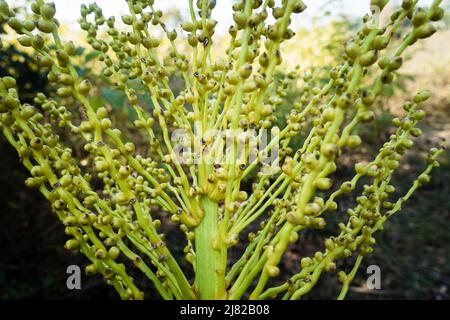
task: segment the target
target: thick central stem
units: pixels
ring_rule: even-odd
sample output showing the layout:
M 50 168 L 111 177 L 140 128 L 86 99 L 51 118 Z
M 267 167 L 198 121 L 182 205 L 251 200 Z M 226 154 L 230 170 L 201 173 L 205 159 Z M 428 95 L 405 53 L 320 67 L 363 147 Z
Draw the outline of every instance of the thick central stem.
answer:
M 220 236 L 218 219 L 219 213 L 218 204 L 207 197 L 203 196 L 200 201 L 204 213 L 204 217 L 199 225 L 195 230 L 196 271 L 195 271 L 196 277 L 195 282 L 201 300 L 220 299 L 225 298 L 224 277 L 224 272 L 222 264 L 221 254 L 223 242 Z

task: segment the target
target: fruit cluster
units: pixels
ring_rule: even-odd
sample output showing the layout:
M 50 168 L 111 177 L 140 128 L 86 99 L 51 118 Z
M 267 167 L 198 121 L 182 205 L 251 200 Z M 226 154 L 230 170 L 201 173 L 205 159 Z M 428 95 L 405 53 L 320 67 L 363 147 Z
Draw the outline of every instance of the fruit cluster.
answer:
M 124 92 L 137 117 L 133 125 L 148 138 L 148 153 L 141 154 L 113 123 L 108 108 L 95 106 L 89 98 L 99 93 L 90 81 L 78 73 L 72 57 L 76 45 L 61 39 L 54 4 L 39 0 L 31 2 L 31 16 L 21 19 L 11 10 L 5 0 L 0 0 L 0 15 L 18 35 L 17 42 L 34 51 L 34 58 L 57 89 L 57 96 L 36 95 L 33 105 L 22 103 L 13 77 L 2 77 L 0 83 L 0 129 L 30 173 L 25 185 L 41 190 L 64 225 L 69 239 L 64 246 L 70 250 L 79 250 L 92 262 L 86 268 L 86 274 L 100 273 L 118 292 L 123 299 L 142 299 L 143 295 L 124 262 L 128 260 L 150 280 L 164 299 L 240 299 L 248 292 L 251 299 L 273 298 L 283 293 L 283 299 L 299 299 L 313 288 L 323 271 L 336 271 L 338 260 L 356 258 L 355 268 L 348 274 L 341 270 L 337 275 L 343 286 L 339 299 L 344 297 L 363 257 L 373 251 L 374 235 L 392 215 L 396 213 L 418 187 L 429 181 L 429 172 L 438 165 L 437 158 L 443 151 L 443 146 L 431 149 L 426 168 L 403 197 L 393 200 L 395 188 L 391 179 L 403 155 L 414 146 L 413 138 L 422 135 L 417 123 L 426 115 L 422 108 L 430 93 L 423 90 L 403 105 L 406 115 L 393 121 L 396 130 L 371 162 L 355 164 L 355 177 L 333 189 L 332 173 L 336 172 L 340 155 L 360 146 L 361 138 L 355 132 L 355 127 L 374 120 L 373 106 L 383 87 L 394 81 L 405 49 L 436 32 L 433 22 L 441 19 L 444 13 L 439 0 L 435 0 L 429 8 L 418 8 L 416 0 L 405 0 L 383 25 L 379 17 L 388 1 L 371 0 L 373 14 L 363 17 L 363 26 L 346 45 L 342 62 L 330 71 L 328 84 L 318 85 L 313 76 L 302 76 L 303 91 L 287 116 L 287 126 L 277 131 L 275 110 L 286 100 L 286 87 L 299 80 L 299 69 L 289 70 L 287 79 L 276 81 L 274 75 L 282 61 L 281 45 L 296 35 L 289 27 L 293 16 L 307 9 L 302 0 L 240 0 L 233 4 L 233 24 L 229 29 L 230 42 L 223 58 L 216 58 L 213 50 L 216 21 L 210 17 L 216 2 L 209 0 L 189 1 L 190 19 L 174 30 L 165 25 L 163 12 L 155 9 L 153 0 L 127 0 L 129 11 L 118 24 L 114 17 L 106 18 L 96 4 L 82 5 L 80 25 L 97 57 L 103 76 L 109 78 L 115 89 Z M 325 227 L 324 212 L 338 210 L 337 196 L 354 192 L 361 177 L 365 181 L 362 192 L 339 226 L 341 232 L 324 240 L 324 250 L 301 260 L 301 271 L 282 284 L 267 288 L 270 279 L 280 275 L 279 264 L 289 244 L 296 244 L 303 229 Z M 151 212 L 166 211 L 186 236 L 185 258 L 194 266 L 195 283 L 188 280 L 164 242 L 165 236 L 157 231 L 161 223 Z M 257 136 L 255 145 L 249 143 L 244 154 L 238 152 L 238 138 L 229 146 L 224 139 L 204 135 L 208 130 L 231 131 L 243 134 L 263 129 L 278 133 L 262 151 L 256 149 L 262 138 Z M 175 153 L 171 133 L 178 128 L 184 130 L 190 138 L 199 136 L 193 128 L 199 126 L 201 151 L 195 161 L 180 162 Z M 82 139 L 84 150 L 94 158 L 91 170 L 85 171 L 71 149 L 57 134 L 58 128 L 65 128 Z M 241 239 L 245 231 L 249 241 L 241 257 L 229 265 L 228 251 Z M 275 146 L 279 146 L 278 167 L 269 173 L 264 161 Z M 393 39 L 407 20 L 411 28 L 397 47 Z M 243 190 L 241 183 L 253 172 L 258 172 L 251 192 Z M 135 86 L 137 82 L 153 104 L 151 109 L 144 107 Z M 170 87 L 173 77 L 184 83 L 184 90 L 178 91 Z M 304 136 L 302 148 L 292 148 L 292 138 Z M 247 232 L 257 221 L 261 225 L 258 232 Z M 246 156 L 252 150 L 258 156 L 250 162 Z

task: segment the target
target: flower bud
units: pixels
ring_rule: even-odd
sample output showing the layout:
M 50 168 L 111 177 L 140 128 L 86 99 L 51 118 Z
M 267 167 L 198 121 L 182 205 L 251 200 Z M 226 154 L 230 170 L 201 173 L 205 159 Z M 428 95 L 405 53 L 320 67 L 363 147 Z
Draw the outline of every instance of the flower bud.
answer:
M 77 218 L 77 222 L 81 225 L 89 225 L 90 223 L 89 215 L 84 213 L 80 215 Z
M 107 130 L 111 128 L 112 124 L 111 120 L 106 118 L 101 120 L 100 125 L 102 129 L 103 130 Z
M 246 79 L 251 75 L 252 71 L 252 66 L 249 64 L 245 64 L 239 69 L 239 73 L 242 78 Z
M 304 269 L 309 267 L 313 265 L 313 261 L 312 259 L 308 257 L 305 257 L 301 259 L 301 268 Z
M 342 109 L 346 109 L 351 106 L 352 100 L 351 95 L 349 94 L 345 94 L 341 96 L 340 96 L 337 101 L 337 106 Z
M 105 107 L 101 107 L 99 108 L 98 108 L 96 112 L 97 116 L 101 119 L 106 118 L 108 115 L 107 109 Z
M 331 188 L 333 183 L 331 179 L 327 178 L 318 178 L 315 183 L 317 188 L 321 190 L 327 190 Z
M 21 36 L 20 35 L 17 39 L 17 40 L 22 46 L 26 47 L 30 47 L 32 43 L 31 38 L 29 36 L 25 35 Z
M 430 91 L 426 90 L 424 90 L 419 92 L 414 96 L 413 101 L 418 104 L 421 103 L 426 102 L 424 101 L 428 100 L 431 95 Z
M 362 102 L 366 107 L 373 105 L 373 102 L 374 104 L 376 98 L 374 93 L 372 91 L 368 90 L 363 90 L 361 94 Z
M 332 143 L 328 143 L 328 144 L 323 145 L 321 149 L 322 154 L 329 159 L 331 159 L 337 156 L 339 152 L 339 149 L 337 145 Z
M 424 118 L 426 114 L 427 113 L 423 110 L 418 110 L 413 114 L 413 118 L 416 120 L 420 120 Z
M 399 70 L 402 65 L 403 61 L 402 57 L 396 57 L 389 63 L 388 68 L 391 70 Z
M 61 96 L 62 97 L 68 97 L 72 95 L 72 91 L 71 88 L 67 87 L 62 87 L 57 89 L 57 95 Z
M 268 275 L 271 277 L 275 277 L 279 275 L 280 274 L 280 270 L 277 266 L 271 265 L 269 265 L 265 268 L 267 268 Z
M 390 61 L 389 57 L 385 56 L 380 59 L 379 58 L 378 65 L 381 69 L 384 69 L 389 65 Z
M 436 6 L 432 6 L 430 9 L 429 16 L 430 20 L 433 21 L 438 21 L 442 19 L 444 15 L 444 10 L 440 7 Z
M 128 25 L 132 25 L 134 20 L 132 16 L 130 15 L 124 15 L 121 17 L 124 24 Z
M 31 44 L 33 47 L 34 48 L 38 50 L 43 48 L 41 47 L 44 47 L 44 38 L 40 35 L 38 34 L 34 36 L 32 40 L 31 38 Z
M 78 240 L 74 239 L 71 239 L 67 240 L 64 246 L 65 249 L 70 250 L 74 250 L 78 248 L 80 244 Z
M 403 0 L 402 3 L 402 7 L 404 10 L 408 10 L 413 7 L 414 3 L 414 1 L 412 0 Z
M 190 34 L 188 37 L 188 42 L 192 47 L 196 47 L 197 46 L 199 41 L 198 42 L 198 38 L 194 35 L 196 34 Z
M 8 20 L 8 25 L 14 30 L 19 33 L 20 33 L 20 29 L 22 28 L 22 24 L 21 21 L 14 17 Z
M 308 216 L 315 216 L 320 213 L 321 209 L 322 209 L 321 206 L 317 203 L 313 202 L 307 204 L 304 210 L 304 214 Z
M 305 165 L 308 169 L 313 170 L 317 167 L 318 163 L 318 161 L 314 155 L 310 153 L 308 153 L 303 155 L 302 156 L 302 160 Z
M 116 260 L 119 257 L 120 253 L 120 249 L 117 247 L 116 246 L 112 246 L 108 251 L 108 255 L 112 260 Z
M 412 18 L 412 22 L 413 26 L 417 28 L 418 27 L 422 25 L 427 21 L 428 17 L 427 12 L 422 8 L 418 8 L 415 12 Z
M 413 137 L 418 137 L 422 135 L 422 130 L 418 128 L 412 128 L 410 132 Z
M 85 274 L 88 276 L 95 275 L 97 273 L 97 269 L 95 265 L 94 264 L 90 264 L 85 267 Z
M 24 146 L 20 146 L 19 150 L 18 148 L 18 153 L 19 155 L 22 159 L 27 158 L 30 156 L 31 151 L 28 147 Z
M 40 138 L 38 137 L 34 137 L 36 138 L 31 139 L 30 143 L 30 147 L 35 150 L 41 150 L 43 146 L 43 140 Z
M 7 76 L 0 79 L 2 80 L 4 85 L 5 85 L 7 89 L 14 88 L 16 85 L 16 80 L 14 78 Z M 13 97 L 9 96 L 7 97 L 11 97 L 11 98 Z
M 358 119 L 362 122 L 367 123 L 372 121 L 375 117 L 375 115 L 373 111 L 365 111 L 360 114 L 359 113 Z
M 384 35 L 384 36 L 376 36 L 372 44 L 372 48 L 376 50 L 382 50 L 384 49 L 388 46 L 389 42 L 389 37 Z
M 42 183 L 41 179 L 37 178 L 30 178 L 32 177 L 25 179 L 25 185 L 30 188 L 38 188 L 40 187 Z
M 68 227 L 72 227 L 77 225 L 77 219 L 73 216 L 66 216 L 68 217 L 64 218 L 63 222 L 64 226 Z
M 294 212 L 290 212 L 286 214 L 286 220 L 290 223 L 294 225 L 304 225 L 308 224 L 309 220 L 309 217 L 304 216 L 300 217 Z
M 325 266 L 325 270 L 328 272 L 334 272 L 336 269 L 336 263 L 332 262 L 330 262 Z
M 346 53 L 349 58 L 354 59 L 358 57 L 360 53 L 360 48 L 358 44 L 353 41 L 348 43 L 345 49 Z
M 344 193 L 348 193 L 352 191 L 353 190 L 353 186 L 351 181 L 347 181 L 341 184 L 343 185 L 340 186 L 340 190 Z
M 377 60 L 378 56 L 377 51 L 373 50 L 362 55 L 359 60 L 361 65 L 362 66 L 366 67 L 371 65 L 375 63 Z
M 8 4 L 5 0 L 1 0 L 0 3 L 0 14 L 4 15 L 5 16 L 9 16 L 10 14 L 10 9 Z
M 131 154 L 133 154 L 135 151 L 135 145 L 133 143 L 129 142 L 125 144 L 123 148 L 124 153 Z
M 33 106 L 29 105 L 24 105 L 21 110 L 20 112 L 20 116 L 26 120 L 30 118 L 35 114 L 36 114 L 36 110 Z
M 228 83 L 232 85 L 236 85 L 239 81 L 239 75 L 234 71 L 229 71 L 226 76 L 226 79 Z
M 169 41 L 175 41 L 177 37 L 177 32 L 174 30 L 172 30 L 172 31 L 168 33 L 167 38 L 168 36 Z
M 247 17 L 245 13 L 241 11 L 233 14 L 233 19 L 238 27 L 240 29 L 244 28 L 247 22 Z
M 403 139 L 399 140 L 399 145 L 404 148 L 409 149 L 414 145 L 413 141 L 409 139 Z
M 44 19 L 49 20 L 53 19 L 53 18 L 55 15 L 56 11 L 55 4 L 53 3 L 44 3 L 40 8 L 40 13 Z
M 268 27 L 266 32 L 267 36 L 270 40 L 277 41 L 279 40 L 279 34 L 277 25 L 272 25 Z
M 329 107 L 327 107 L 323 112 L 323 116 L 326 121 L 333 121 L 335 117 L 335 110 L 333 108 Z
M 269 63 L 269 58 L 266 52 L 264 52 L 264 53 L 260 55 L 259 60 L 259 64 L 263 67 L 267 67 Z
M 304 3 L 303 1 L 299 1 L 298 3 L 294 5 L 293 12 L 299 14 L 297 13 L 301 13 L 305 11 L 307 7 Z
M 108 254 L 107 254 L 106 250 L 103 249 L 102 248 L 98 249 L 95 253 L 95 256 L 99 259 L 103 259 L 107 258 Z
M 289 237 L 289 243 L 292 244 L 296 243 L 299 237 L 298 232 L 293 231 L 293 233 L 292 231 Z
M 347 276 L 345 272 L 343 271 L 339 271 L 338 274 L 338 280 L 340 283 L 344 283 L 347 279 Z
M 86 197 L 83 202 L 84 205 L 88 207 L 89 207 L 93 206 L 96 202 L 97 200 L 95 196 L 91 195 L 87 197 Z
M 390 1 L 388 0 L 371 0 L 370 5 L 371 3 L 371 6 L 377 7 L 380 9 L 378 10 L 383 10 L 383 9 L 387 4 Z
M 333 240 L 329 238 L 327 238 L 324 243 L 326 248 L 328 251 L 332 251 L 335 247 L 335 244 Z
M 428 23 L 422 25 L 413 31 L 413 36 L 418 39 L 424 39 L 429 37 L 435 33 L 436 32 L 436 28 L 432 25 Z
M 55 53 L 59 63 L 60 63 L 61 66 L 65 66 L 68 62 L 69 61 L 69 57 L 67 53 L 63 50 L 56 50 L 56 52 Z
M 112 220 L 112 224 L 115 229 L 118 229 L 122 227 L 125 223 L 125 221 L 124 220 L 120 218 L 114 217 Z
M 367 169 L 366 170 L 366 165 L 362 163 L 356 163 L 355 166 L 355 170 L 357 174 L 361 175 L 366 173 Z
M 193 31 L 195 27 L 193 23 L 188 21 L 181 23 L 181 27 L 184 31 L 188 32 L 192 32 Z
M 283 39 L 288 40 L 295 36 L 295 32 L 292 30 L 288 28 L 284 31 L 283 35 Z
M 351 148 L 355 148 L 359 146 L 362 142 L 361 138 L 357 135 L 350 135 L 347 140 L 346 145 Z
M 421 174 L 418 178 L 419 183 L 421 184 L 425 184 L 429 182 L 431 180 L 429 175 L 425 174 Z
M 80 83 L 78 90 L 79 88 L 80 93 L 84 95 L 88 95 L 92 87 L 92 86 L 89 80 L 87 78 Z
M 314 259 L 319 262 L 323 261 L 324 257 L 323 253 L 319 251 L 317 251 L 314 255 Z
M 52 32 L 54 27 L 54 23 L 52 21 L 41 19 L 39 19 L 37 25 L 38 30 L 44 33 L 50 33 Z

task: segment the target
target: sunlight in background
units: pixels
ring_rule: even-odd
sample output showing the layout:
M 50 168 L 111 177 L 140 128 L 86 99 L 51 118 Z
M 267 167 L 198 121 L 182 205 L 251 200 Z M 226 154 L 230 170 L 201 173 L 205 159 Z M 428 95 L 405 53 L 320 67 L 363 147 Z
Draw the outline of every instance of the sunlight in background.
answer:
M 310 25 L 313 17 L 319 16 L 323 16 L 325 11 L 329 10 L 331 13 L 331 17 L 341 13 L 357 17 L 362 17 L 365 13 L 369 12 L 369 6 L 370 0 L 337 0 L 333 1 L 325 0 L 303 0 L 308 8 L 305 12 L 300 15 L 296 15 L 293 21 L 293 26 L 296 27 L 302 26 L 306 27 Z M 102 8 L 105 17 L 114 16 L 118 17 L 127 13 L 127 6 L 125 0 L 53 0 L 57 8 L 57 18 L 63 23 L 78 29 L 77 19 L 79 18 L 80 5 L 95 2 Z M 225 33 L 232 21 L 232 15 L 231 4 L 236 1 L 230 0 L 217 0 L 217 4 L 213 14 L 213 18 L 219 21 L 218 25 L 216 29 L 219 34 Z M 155 7 L 164 11 L 169 9 L 177 9 L 184 15 L 188 9 L 188 0 L 155 0 Z M 423 5 L 429 5 L 433 0 L 422 0 L 418 1 Z M 11 4 L 23 4 L 25 0 L 12 0 Z M 398 5 L 402 1 L 396 0 L 390 2 Z M 333 4 L 327 5 L 330 1 Z

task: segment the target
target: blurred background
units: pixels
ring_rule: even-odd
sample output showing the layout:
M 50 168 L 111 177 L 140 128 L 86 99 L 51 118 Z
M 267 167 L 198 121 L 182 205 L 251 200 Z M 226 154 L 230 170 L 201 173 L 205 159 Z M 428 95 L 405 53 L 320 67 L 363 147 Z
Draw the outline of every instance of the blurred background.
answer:
M 72 299 L 117 298 L 116 293 L 98 277 L 82 277 L 82 289 L 70 291 L 66 286 L 66 267 L 73 264 L 84 266 L 88 260 L 81 255 L 68 252 L 62 248 L 65 241 L 64 228 L 52 213 L 47 202 L 39 192 L 25 187 L 24 182 L 28 175 L 18 160 L 18 155 L 0 135 L 0 299 Z M 431 182 L 418 190 L 402 211 L 388 222 L 384 231 L 376 235 L 377 243 L 374 253 L 365 259 L 348 295 L 349 299 L 450 299 L 450 154 L 447 150 L 440 167 L 433 171 Z M 450 136 L 450 2 L 445 0 L 446 16 L 435 35 L 408 50 L 404 65 L 394 84 L 386 87 L 376 107 L 376 122 L 357 129 L 365 142 L 362 147 L 341 161 L 341 168 L 335 178 L 344 181 L 353 175 L 353 162 L 372 156 L 392 132 L 391 119 L 403 113 L 401 105 L 419 90 L 430 89 L 433 97 L 426 104 L 427 118 L 421 125 L 424 135 L 416 141 L 415 151 L 407 156 L 396 178 L 400 193 L 405 192 L 424 166 L 424 156 L 427 149 Z M 369 11 L 369 0 L 343 0 L 317 1 L 305 1 L 309 8 L 304 14 L 296 16 L 293 22 L 297 35 L 283 49 L 286 73 L 280 72 L 276 76 L 283 79 L 296 63 L 306 73 L 315 75 L 319 81 L 325 81 L 327 71 L 337 64 L 342 53 L 344 42 L 361 26 L 361 17 Z M 0 30 L 6 40 L 0 50 L 0 76 L 10 75 L 16 78 L 25 101 L 31 102 L 37 91 L 52 95 L 53 89 L 47 82 L 46 76 L 34 63 L 29 53 L 16 43 L 8 27 L 2 24 Z M 64 37 L 73 40 L 79 47 L 76 51 L 79 73 L 89 76 L 96 67 L 92 60 L 97 55 L 84 43 L 84 35 L 76 24 L 80 4 L 91 2 L 82 0 L 54 0 Z M 338 221 L 336 214 L 329 214 L 324 218 L 331 222 L 325 230 L 303 233 L 299 244 L 289 250 L 281 270 L 296 271 L 302 255 L 322 249 L 323 237 L 333 232 L 333 223 Z M 124 94 L 110 88 L 107 79 L 96 77 L 92 79 L 98 89 L 97 100 L 113 109 L 116 122 L 127 128 L 134 116 L 126 104 Z M 226 46 L 226 30 L 231 20 L 231 0 L 220 0 L 214 18 L 220 21 L 215 45 L 219 56 Z M 335 298 L 340 290 L 334 274 L 325 274 L 307 298 Z M 157 6 L 165 11 L 171 23 L 176 24 L 183 19 L 187 2 L 155 0 Z M 368 290 L 365 285 L 367 277 L 365 270 L 368 265 L 378 265 L 381 269 L 382 290 Z M 103 7 L 105 16 L 119 16 L 127 10 L 123 0 L 98 0 L 98 4 Z M 181 255 L 183 244 L 177 240 L 177 227 L 167 221 L 166 230 L 173 249 Z M 289 91 L 286 106 L 300 94 L 300 88 L 292 87 Z M 24 1 L 8 1 L 20 14 L 28 3 Z M 282 127 L 287 107 L 277 110 Z M 352 200 L 343 198 L 338 204 L 343 208 L 348 207 Z M 133 140 L 138 141 L 142 138 L 130 128 L 128 134 L 133 135 Z M 389 11 L 402 1 L 392 1 Z M 426 6 L 432 1 L 419 1 Z M 70 140 L 72 145 L 80 142 Z

